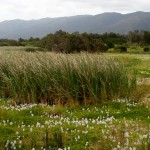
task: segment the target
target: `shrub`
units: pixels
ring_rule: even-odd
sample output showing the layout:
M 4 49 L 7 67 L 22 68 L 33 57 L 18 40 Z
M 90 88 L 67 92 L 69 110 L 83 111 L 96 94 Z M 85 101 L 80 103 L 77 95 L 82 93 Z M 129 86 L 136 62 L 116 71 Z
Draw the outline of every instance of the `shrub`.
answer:
M 108 42 L 107 45 L 107 46 L 109 49 L 114 48 L 114 44 L 112 42 Z
M 39 47 L 38 48 L 37 46 L 36 51 L 46 52 L 46 49 Z
M 120 46 L 119 50 L 120 48 L 120 52 L 127 52 L 127 48 L 124 46 Z
M 36 52 L 36 48 L 30 47 L 23 49 L 27 52 Z
M 114 47 L 114 51 L 119 52 L 127 52 L 127 48 L 124 46 L 123 46 L 118 45 Z
M 145 51 L 143 52 L 149 52 L 150 50 L 150 48 L 149 47 L 145 47 L 143 50 Z
M 8 43 L 4 42 L 0 42 L 0 46 L 9 46 Z

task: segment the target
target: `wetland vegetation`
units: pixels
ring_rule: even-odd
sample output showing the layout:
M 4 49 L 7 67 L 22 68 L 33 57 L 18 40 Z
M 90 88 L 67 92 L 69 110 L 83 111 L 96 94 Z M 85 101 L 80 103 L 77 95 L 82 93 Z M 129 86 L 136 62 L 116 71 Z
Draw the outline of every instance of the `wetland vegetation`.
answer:
M 109 48 L 106 53 L 99 51 L 92 53 L 82 52 L 66 54 L 49 50 L 45 49 L 47 47 L 34 47 L 34 43 L 41 40 L 30 39 L 26 47 L 22 46 L 12 47 L 6 46 L 0 47 L 0 136 L 0 149 L 12 150 L 17 149 L 37 150 L 41 149 L 50 150 L 105 150 L 150 150 L 150 60 L 149 51 L 144 51 L 142 45 L 133 43 L 126 46 L 126 44 L 120 45 L 127 47 L 127 51 L 122 52 L 118 51 L 119 45 Z M 130 33 L 133 37 L 130 41 L 137 38 Z M 102 41 L 100 40 L 97 45 L 99 47 Z M 59 43 L 57 46 L 66 46 Z M 20 39 L 23 45 L 25 41 Z M 107 46 L 111 46 L 110 40 Z

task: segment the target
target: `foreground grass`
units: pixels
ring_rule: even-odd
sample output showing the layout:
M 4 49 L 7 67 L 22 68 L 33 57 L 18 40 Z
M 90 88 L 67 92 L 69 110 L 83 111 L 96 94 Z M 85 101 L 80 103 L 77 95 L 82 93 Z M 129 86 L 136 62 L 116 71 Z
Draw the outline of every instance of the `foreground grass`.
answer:
M 150 104 L 149 100 L 150 96 L 150 86 L 148 82 L 145 83 L 145 80 L 150 78 L 148 74 L 150 68 L 149 57 L 148 55 L 139 55 L 111 54 L 111 56 L 99 55 L 73 55 L 54 55 L 47 53 L 14 53 L 6 51 L 0 54 L 1 59 L 0 62 L 1 96 L 6 96 L 8 99 L 0 99 L 0 149 L 22 149 L 37 150 L 41 149 L 60 150 L 80 150 L 84 149 L 91 150 L 108 150 L 112 149 L 117 150 L 150 150 Z M 47 80 L 52 82 L 53 87 L 58 95 L 54 95 L 54 93 L 49 93 L 52 95 L 51 100 L 55 97 L 55 101 L 52 105 L 36 104 L 39 102 L 46 102 L 41 99 L 45 96 L 49 97 L 51 95 L 41 94 L 42 93 L 47 93 Z M 137 87 L 131 94 L 128 89 L 132 89 L 135 85 L 135 79 L 129 73 L 134 66 L 138 78 Z M 101 95 L 96 95 L 96 91 L 100 90 L 98 84 L 102 83 L 96 81 L 101 81 L 106 84 L 102 89 Z M 66 101 L 70 100 L 70 104 L 63 107 L 61 101 L 62 99 Z M 74 99 L 83 101 L 83 103 L 76 103 L 72 102 L 73 97 Z M 98 105 L 89 105 L 98 100 L 100 103 L 96 102 Z M 51 76 L 55 76 L 55 80 L 51 80 Z M 105 101 L 109 99 L 113 99 L 113 101 Z M 102 69 L 101 75 L 98 73 Z M 104 78 L 99 79 L 99 75 Z M 81 85 L 80 89 L 78 89 L 78 85 Z M 123 97 L 123 99 L 118 99 L 118 97 Z M 112 83 L 108 84 L 107 80 Z M 70 88 L 72 92 L 68 91 Z M 53 105 L 55 104 L 61 104 L 61 105 Z M 144 70 L 143 74 L 140 73 Z M 126 96 L 128 100 L 124 98 Z M 19 105 L 18 103 L 23 103 Z
M 123 100 L 118 100 L 104 104 L 101 104 L 97 106 L 89 106 L 69 107 L 49 106 L 38 104 L 34 104 L 14 105 L 13 101 L 0 100 L 0 149 L 43 149 L 49 149 L 56 150 L 61 149 L 74 150 L 89 149 L 93 150 L 106 149 L 106 150 L 113 149 L 129 149 L 146 150 L 150 149 L 150 108 L 146 105 L 139 103 L 128 102 Z
M 8 52 L 0 52 L 0 91 L 1 97 L 12 98 L 18 103 L 39 103 L 60 104 L 64 105 L 65 104 L 76 103 L 85 104 L 89 103 L 93 104 L 100 103 L 103 101 L 110 100 L 117 98 L 125 98 L 129 97 L 131 92 L 136 85 L 136 79 L 133 73 L 129 73 L 122 63 L 116 58 L 112 58 L 107 56 L 103 56 L 95 54 L 81 54 L 67 55 L 63 54 L 41 53 L 37 53 L 15 52 L 12 51 Z

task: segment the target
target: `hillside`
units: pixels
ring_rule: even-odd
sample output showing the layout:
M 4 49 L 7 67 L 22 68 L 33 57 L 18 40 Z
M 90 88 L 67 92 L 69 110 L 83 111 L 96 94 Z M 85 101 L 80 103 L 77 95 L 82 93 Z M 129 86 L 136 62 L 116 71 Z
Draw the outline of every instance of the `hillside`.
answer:
M 78 31 L 78 32 L 99 33 L 110 32 L 121 33 L 126 33 L 131 30 L 150 30 L 150 12 L 137 12 L 128 14 L 112 13 L 104 13 L 92 16 L 93 15 L 82 15 L 69 17 L 51 18 L 45 18 L 38 20 L 30 20 L 28 21 L 16 19 L 17 20 L 11 20 L 0 22 L 0 38 L 17 39 L 21 37 L 23 38 L 36 37 L 42 37 L 48 34 L 49 33 L 53 33 L 56 31 L 61 29 L 70 33 Z

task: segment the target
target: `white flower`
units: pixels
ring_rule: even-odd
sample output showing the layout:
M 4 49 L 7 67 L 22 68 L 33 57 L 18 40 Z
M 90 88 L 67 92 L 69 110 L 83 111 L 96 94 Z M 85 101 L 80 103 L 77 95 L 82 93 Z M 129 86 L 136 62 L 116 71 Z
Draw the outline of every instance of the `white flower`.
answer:
M 17 131 L 16 134 L 17 135 L 20 133 Z
M 87 146 L 89 143 L 90 142 L 86 142 L 85 146 Z
M 21 141 L 20 139 L 19 144 L 22 144 L 22 140 Z
M 49 121 L 45 121 L 45 125 L 49 125 Z
M 124 137 L 127 137 L 125 138 L 129 137 L 129 133 L 127 132 L 125 132 Z
M 41 124 L 38 122 L 37 121 L 36 127 L 40 127 Z
M 31 127 L 30 130 L 31 133 L 33 131 Z
M 10 125 L 13 125 L 13 122 L 10 122 Z

